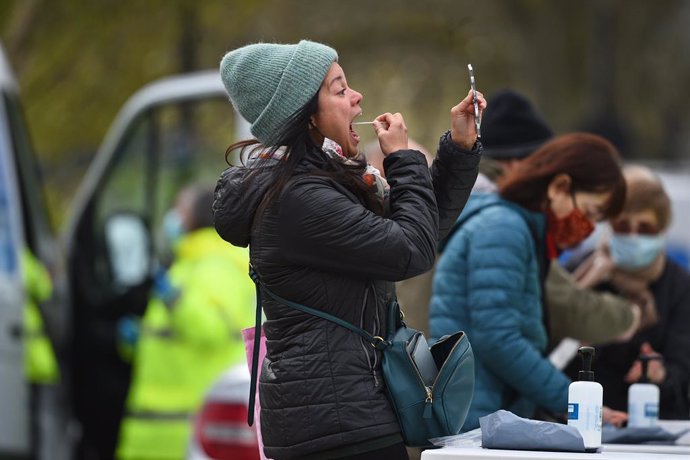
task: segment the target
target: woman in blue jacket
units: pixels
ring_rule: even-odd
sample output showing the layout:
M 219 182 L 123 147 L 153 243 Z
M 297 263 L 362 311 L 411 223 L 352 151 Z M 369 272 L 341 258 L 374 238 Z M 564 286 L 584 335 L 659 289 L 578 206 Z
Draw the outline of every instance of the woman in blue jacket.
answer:
M 475 395 L 463 431 L 479 427 L 478 418 L 500 409 L 508 409 L 520 416 L 531 417 L 538 406 L 559 415 L 566 411 L 569 379 L 550 363 L 544 355 L 547 342 L 543 304 L 543 280 L 549 264 L 561 250 L 578 244 L 592 232 L 595 222 L 620 212 L 625 198 L 625 183 L 620 169 L 618 153 L 609 142 L 596 135 L 577 133 L 559 137 L 549 142 L 524 161 L 499 184 L 499 194 L 477 194 L 471 198 L 456 225 L 456 230 L 447 240 L 435 274 L 430 312 L 430 330 L 433 340 L 462 329 L 467 333 L 475 354 Z

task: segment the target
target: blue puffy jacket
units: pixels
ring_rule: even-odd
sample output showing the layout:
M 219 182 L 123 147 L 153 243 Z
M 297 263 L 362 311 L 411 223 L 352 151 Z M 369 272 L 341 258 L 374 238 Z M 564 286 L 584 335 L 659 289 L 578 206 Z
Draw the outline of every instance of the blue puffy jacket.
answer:
M 528 211 L 493 194 L 477 194 L 472 196 L 458 221 L 459 227 L 447 242 L 436 269 L 430 309 L 430 333 L 432 341 L 459 330 L 465 331 L 473 348 L 475 359 L 475 389 L 474 398 L 463 431 L 479 427 L 478 418 L 500 409 L 507 409 L 522 417 L 531 417 L 536 405 L 557 413 L 566 413 L 569 379 L 543 357 L 547 343 L 547 336 L 542 317 L 540 270 L 538 259 L 543 254 L 545 223 L 543 214 Z

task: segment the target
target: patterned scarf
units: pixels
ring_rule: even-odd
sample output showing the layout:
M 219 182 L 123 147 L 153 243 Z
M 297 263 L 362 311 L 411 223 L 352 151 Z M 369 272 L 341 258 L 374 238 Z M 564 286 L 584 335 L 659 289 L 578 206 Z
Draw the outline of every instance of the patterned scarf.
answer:
M 376 186 L 376 193 L 379 198 L 384 199 L 389 193 L 390 187 L 386 180 L 378 169 L 367 163 L 366 169 L 363 174 L 363 180 L 370 186 Z M 356 158 L 349 158 L 344 155 L 342 148 L 338 143 L 328 138 L 324 138 L 321 150 L 330 158 L 339 160 L 345 164 L 352 165 L 356 164 L 356 160 L 363 158 L 361 152 Z

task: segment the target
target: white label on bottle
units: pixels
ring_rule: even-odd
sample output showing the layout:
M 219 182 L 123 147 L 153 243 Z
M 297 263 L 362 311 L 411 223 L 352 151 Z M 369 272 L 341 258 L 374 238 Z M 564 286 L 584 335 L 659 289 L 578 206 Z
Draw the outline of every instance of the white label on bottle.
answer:
M 651 417 L 655 418 L 658 417 L 658 404 L 654 403 L 645 403 L 644 406 L 644 413 L 645 417 Z
M 578 420 L 579 418 L 579 404 L 575 403 L 569 403 L 568 406 L 568 420 Z

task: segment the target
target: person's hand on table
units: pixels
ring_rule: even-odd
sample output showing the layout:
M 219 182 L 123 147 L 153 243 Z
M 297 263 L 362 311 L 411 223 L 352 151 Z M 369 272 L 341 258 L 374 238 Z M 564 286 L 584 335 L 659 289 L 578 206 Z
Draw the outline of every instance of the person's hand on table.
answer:
M 602 411 L 602 419 L 604 424 L 610 424 L 617 427 L 621 427 L 628 419 L 628 414 L 625 412 L 614 410 L 606 406 L 603 406 Z

